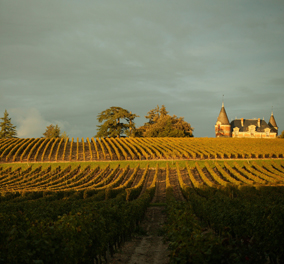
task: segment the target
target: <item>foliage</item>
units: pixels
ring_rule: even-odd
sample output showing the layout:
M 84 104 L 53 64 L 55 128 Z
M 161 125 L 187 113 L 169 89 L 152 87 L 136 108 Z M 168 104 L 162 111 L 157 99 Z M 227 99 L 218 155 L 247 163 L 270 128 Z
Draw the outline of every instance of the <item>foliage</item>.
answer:
M 131 136 L 134 129 L 135 129 L 135 125 L 134 121 L 135 117 L 139 117 L 137 116 L 139 115 L 133 114 L 127 110 L 120 107 L 111 107 L 103 111 L 99 114 L 97 118 L 100 123 L 105 122 L 101 125 L 98 125 L 98 131 L 96 135 L 96 137 L 119 137 L 123 135 L 126 135 Z M 126 123 L 121 122 L 122 120 L 126 121 Z
M 0 118 L 4 121 L 0 122 L 0 124 L 1 131 L 0 132 L 0 138 L 11 138 L 16 137 L 17 133 L 16 130 L 16 126 L 13 126 L 12 122 L 11 124 L 11 118 L 8 117 L 9 115 L 7 111 L 8 110 L 5 110 L 4 115 L 4 117 Z
M 197 218 L 193 211 L 190 203 L 183 203 L 173 200 L 169 200 L 167 204 L 168 212 L 167 210 L 168 220 L 165 228 L 166 234 L 166 238 L 170 241 L 169 248 L 171 252 L 170 256 L 171 258 L 171 263 L 203 263 L 241 263 L 235 248 L 231 245 L 230 237 L 227 235 L 222 238 L 215 234 L 213 230 L 208 228 L 204 228 Z M 227 241 L 228 240 L 230 244 L 227 246 L 223 245 L 223 241 Z
M 135 134 L 136 136 L 151 137 L 193 137 L 193 129 L 190 124 L 185 121 L 183 117 L 177 117 L 176 115 L 170 116 L 164 105 L 163 104 L 161 108 L 158 105 L 156 108 L 149 111 L 145 117 L 150 120 L 142 126 L 138 128 Z
M 280 138 L 284 138 L 284 129 L 282 132 L 278 137 Z
M 102 192 L 83 200 L 82 192 L 72 192 L 58 192 L 30 193 L 22 194 L 22 196 L 14 197 L 13 201 L 2 202 L 0 212 L 1 225 L 0 228 L 0 263 L 98 263 L 102 263 L 101 258 L 107 260 L 106 256 L 107 250 L 112 255 L 116 246 L 121 244 L 131 233 L 135 231 L 137 224 L 143 217 L 144 213 L 152 198 L 150 192 L 145 192 L 139 199 L 126 203 L 124 190 L 114 198 L 107 201 L 100 201 Z
M 52 124 L 46 127 L 46 131 L 42 134 L 47 138 L 59 138 L 60 136 L 60 129 L 58 125 L 56 124 L 55 126 Z
M 283 221 L 284 217 L 283 198 L 283 187 L 262 187 L 258 189 L 248 186 L 241 188 L 229 186 L 221 189 L 211 188 L 192 189 L 192 188 L 187 189 L 187 194 L 188 202 L 184 203 L 179 203 L 175 201 L 168 202 L 168 221 L 166 227 L 166 237 L 170 240 L 170 244 L 172 263 L 283 263 L 284 251 L 282 246 L 283 242 Z
M 194 183 L 195 188 L 191 188 L 182 181 L 188 177 L 179 169 L 185 165 L 176 165 L 176 173 L 170 170 L 171 162 L 163 163 L 167 173 L 163 177 L 158 165 L 161 161 L 141 169 L 137 161 L 135 170 L 129 170 L 131 162 L 101 162 L 64 163 L 20 164 L 1 164 L 0 169 L 0 263 L 95 263 L 103 263 L 96 258 L 104 257 L 107 251 L 112 255 L 116 246 L 124 241 L 135 229 L 143 217 L 155 192 L 155 187 L 165 176 L 167 211 L 168 215 L 165 229 L 165 236 L 170 241 L 171 263 L 283 263 L 284 253 L 283 245 L 284 241 L 283 231 L 284 217 L 284 190 L 282 184 L 271 186 L 260 185 L 256 183 L 220 186 L 229 179 L 224 172 L 232 171 L 231 175 L 237 178 L 234 173 L 244 167 L 248 173 L 253 167 L 255 176 L 264 177 L 264 173 L 272 178 L 284 176 L 284 162 L 280 160 L 260 161 L 243 160 L 236 162 L 198 161 L 195 168 L 187 167 L 188 174 L 193 184 L 190 172 L 194 171 L 194 178 L 201 180 L 206 177 L 209 181 L 214 180 L 220 183 L 213 188 Z M 187 201 L 177 202 L 175 198 L 177 185 L 173 182 L 173 174 L 177 178 Z M 150 176 L 149 167 L 157 167 L 154 177 Z M 224 163 L 227 170 L 220 171 Z M 223 180 L 217 179 L 221 173 Z M 214 163 L 217 170 L 213 169 Z
M 60 137 L 64 139 L 65 142 L 67 140 L 69 136 L 67 134 L 65 130 L 61 135 Z

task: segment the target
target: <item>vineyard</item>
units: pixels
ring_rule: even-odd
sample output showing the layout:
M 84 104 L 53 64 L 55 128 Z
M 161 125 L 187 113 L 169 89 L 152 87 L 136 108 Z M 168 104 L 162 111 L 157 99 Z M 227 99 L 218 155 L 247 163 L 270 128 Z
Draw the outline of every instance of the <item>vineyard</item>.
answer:
M 258 158 L 283 158 L 284 152 L 284 141 L 280 139 L 269 140 L 257 139 L 209 138 L 105 138 L 78 139 L 66 139 L 54 138 L 50 139 L 44 138 L 33 138 L 19 139 L 14 138 L 10 139 L 0 139 L 0 156 L 1 162 L 46 162 L 79 161 L 121 160 L 140 160 L 163 159 L 235 159 Z
M 165 208 L 167 217 L 156 237 L 149 233 L 149 246 L 159 258 L 140 261 L 135 263 L 169 263 L 161 260 L 161 255 L 169 255 L 171 263 L 284 263 L 284 236 L 283 232 L 284 218 L 284 174 L 283 145 L 282 140 L 212 139 L 145 138 L 95 139 L 80 140 L 41 139 L 13 139 L 0 141 L 0 153 L 1 157 L 0 174 L 0 263 L 119 263 L 111 262 L 115 255 L 141 228 L 144 217 L 154 219 L 160 208 Z M 158 253 L 163 236 L 170 244 L 167 252 Z M 129 258 L 122 263 L 132 263 Z
M 81 163 L 61 163 L 60 165 L 44 163 L 39 164 L 35 163 L 25 166 L 13 164 L 6 164 L 6 166 L 0 167 L 0 191 L 4 197 L 10 196 L 15 197 L 38 193 L 38 195 L 44 195 L 50 192 L 60 192 L 81 193 L 85 195 L 90 192 L 95 193 L 102 191 L 107 191 L 106 196 L 113 192 L 117 193 L 125 189 L 129 196 L 134 186 L 139 187 L 144 186 L 144 191 L 150 186 L 155 186 L 156 179 L 160 174 L 165 175 L 165 169 L 158 167 L 159 163 L 157 163 L 156 168 L 150 168 L 148 163 L 144 161 L 143 168 L 139 163 L 134 167 L 126 163 L 122 165 L 118 164 L 106 163 L 101 166 Z M 240 161 L 223 162 L 219 161 L 191 162 L 183 162 L 181 166 L 178 162 L 172 162 L 168 173 L 173 185 L 176 190 L 175 194 L 180 194 L 175 198 L 181 201 L 181 190 L 185 190 L 188 188 L 200 188 L 206 186 L 217 188 L 221 185 L 225 187 L 230 185 L 241 186 L 251 185 L 256 186 L 280 186 L 284 185 L 284 163 L 271 160 L 260 160 Z M 165 164 L 169 167 L 169 162 Z

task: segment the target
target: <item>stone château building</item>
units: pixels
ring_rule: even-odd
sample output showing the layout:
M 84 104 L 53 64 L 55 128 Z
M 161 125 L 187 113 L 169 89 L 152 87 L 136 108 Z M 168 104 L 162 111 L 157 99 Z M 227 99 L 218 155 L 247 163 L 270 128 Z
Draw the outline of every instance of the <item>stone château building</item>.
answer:
M 242 118 L 233 120 L 230 123 L 227 114 L 225 110 L 224 103 L 222 103 L 221 111 L 220 112 L 215 125 L 215 133 L 216 137 L 225 137 L 248 138 L 276 138 L 278 134 L 278 128 L 272 111 L 271 115 L 268 124 L 267 124 L 265 120 L 261 120 L 260 118 L 256 119 L 246 119 Z

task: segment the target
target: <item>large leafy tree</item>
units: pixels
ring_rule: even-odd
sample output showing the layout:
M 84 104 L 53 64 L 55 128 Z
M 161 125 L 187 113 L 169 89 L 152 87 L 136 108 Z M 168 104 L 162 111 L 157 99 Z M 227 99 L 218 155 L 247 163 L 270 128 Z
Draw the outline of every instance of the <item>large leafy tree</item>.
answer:
M 135 133 L 136 136 L 151 137 L 193 137 L 193 129 L 189 123 L 185 121 L 183 117 L 178 117 L 174 115 L 171 117 L 163 104 L 162 107 L 157 106 L 156 108 L 149 111 L 145 117 L 150 120 L 142 126 L 138 128 Z
M 96 135 L 96 137 L 121 137 L 119 136 L 124 135 L 131 136 L 132 135 L 135 128 L 135 124 L 134 121 L 135 117 L 139 117 L 138 115 L 134 114 L 133 114 L 127 110 L 120 107 L 111 107 L 103 111 L 99 114 L 97 118 L 100 123 L 104 123 L 102 125 L 98 125 L 98 131 Z
M 55 125 L 55 126 L 52 124 L 46 127 L 46 131 L 43 133 L 44 137 L 49 138 L 56 138 L 60 137 L 60 129 L 58 125 Z
M 11 118 L 9 118 L 9 114 L 8 114 L 7 110 L 5 110 L 4 115 L 3 119 L 2 117 L 2 122 L 0 122 L 0 127 L 1 129 L 0 134 L 0 138 L 9 138 L 16 137 L 17 133 L 16 130 L 16 126 L 14 126 L 11 122 Z
M 284 138 L 284 129 L 282 132 L 278 137 L 280 138 Z

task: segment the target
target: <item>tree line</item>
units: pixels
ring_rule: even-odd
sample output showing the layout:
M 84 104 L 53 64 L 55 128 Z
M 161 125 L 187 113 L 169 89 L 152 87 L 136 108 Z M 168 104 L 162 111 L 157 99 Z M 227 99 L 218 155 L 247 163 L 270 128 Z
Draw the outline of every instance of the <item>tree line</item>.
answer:
M 149 120 L 142 126 L 136 128 L 134 120 L 138 115 L 120 107 L 111 107 L 98 114 L 97 119 L 101 124 L 97 126 L 97 134 L 94 136 L 99 138 L 108 137 L 119 137 L 123 136 L 130 137 L 193 137 L 193 129 L 190 124 L 184 121 L 184 117 L 170 116 L 164 105 L 160 108 L 159 106 L 149 111 L 145 117 Z M 6 109 L 0 125 L 1 130 L 0 133 L 0 138 L 11 138 L 17 136 L 16 126 L 11 123 L 12 122 Z M 57 137 L 69 138 L 65 131 L 61 134 L 60 127 L 57 125 L 50 124 L 42 135 L 47 138 L 59 138 Z
M 98 131 L 95 137 L 103 138 L 106 137 L 180 137 L 193 137 L 193 132 L 194 128 L 189 123 L 185 121 L 183 117 L 178 117 L 175 115 L 171 116 L 164 105 L 161 107 L 158 106 L 150 110 L 145 117 L 148 121 L 141 126 L 136 128 L 134 120 L 139 116 L 123 108 L 114 106 L 107 109 L 98 114 L 97 119 L 101 124 L 97 126 Z M 11 123 L 7 110 L 5 110 L 4 115 L 1 119 L 0 126 L 0 138 L 11 138 L 17 136 L 16 126 Z M 47 138 L 69 138 L 65 131 L 62 134 L 59 125 L 50 124 L 42 135 Z M 284 138 L 284 129 L 279 137 L 280 138 Z
M 127 110 L 120 107 L 111 107 L 100 113 L 97 118 L 102 125 L 98 125 L 98 131 L 95 137 L 119 137 L 123 136 L 142 137 L 193 137 L 193 129 L 189 123 L 185 121 L 183 117 L 178 117 L 174 115 L 171 117 L 163 104 L 162 107 L 157 106 L 157 107 L 149 111 L 145 117 L 148 121 L 142 126 L 136 128 L 135 124 L 134 119 L 139 116 Z

